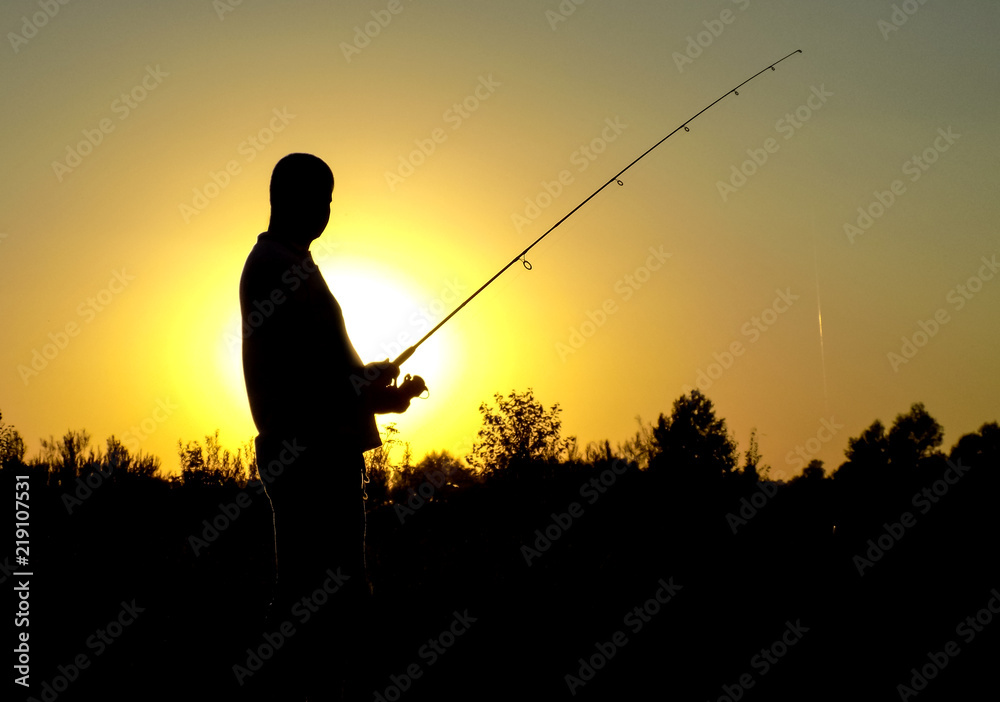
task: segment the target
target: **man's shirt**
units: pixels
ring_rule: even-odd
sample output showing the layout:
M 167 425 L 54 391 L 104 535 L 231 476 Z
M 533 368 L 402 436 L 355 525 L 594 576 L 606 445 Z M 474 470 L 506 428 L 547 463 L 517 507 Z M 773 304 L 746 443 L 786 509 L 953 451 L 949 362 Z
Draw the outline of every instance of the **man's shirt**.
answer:
M 252 415 L 261 437 L 308 437 L 333 443 L 345 448 L 365 450 L 381 445 L 373 412 L 368 408 L 358 389 L 364 366 L 348 337 L 341 309 L 308 250 L 280 240 L 265 232 L 261 234 L 246 261 L 240 283 L 243 336 L 242 350 L 244 374 Z

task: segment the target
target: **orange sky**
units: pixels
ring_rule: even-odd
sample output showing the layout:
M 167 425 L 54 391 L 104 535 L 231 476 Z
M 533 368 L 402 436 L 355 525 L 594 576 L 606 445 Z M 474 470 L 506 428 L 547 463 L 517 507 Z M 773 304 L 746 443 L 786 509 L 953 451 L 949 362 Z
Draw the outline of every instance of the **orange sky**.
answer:
M 728 98 L 652 153 L 531 252 L 531 272 L 516 265 L 418 351 L 403 370 L 424 375 L 432 391 L 397 422 L 416 457 L 435 448 L 465 454 L 479 426 L 478 405 L 495 394 L 532 387 L 541 402 L 563 406 L 564 431 L 581 439 L 622 441 L 699 383 L 745 450 L 752 427 L 775 478 L 795 475 L 806 457 L 839 465 L 847 441 L 878 417 L 887 422 L 919 400 L 946 427 L 946 444 L 998 417 L 998 244 L 996 84 L 998 7 L 993 1 L 920 5 L 903 21 L 888 2 L 850 8 L 828 3 L 726 2 L 690 4 L 586 2 L 569 14 L 559 3 L 250 3 L 72 3 L 41 22 L 37 3 L 17 1 L 0 10 L 8 41 L 0 66 L 7 96 L 0 217 L 0 410 L 36 453 L 39 438 L 85 427 L 101 444 L 112 433 L 177 469 L 175 445 L 218 430 L 231 449 L 254 435 L 239 368 L 237 282 L 246 255 L 267 222 L 269 170 L 286 152 L 310 151 L 330 162 L 337 180 L 330 226 L 313 248 L 365 360 L 392 357 L 619 169 L 724 91 L 796 47 L 804 50 Z

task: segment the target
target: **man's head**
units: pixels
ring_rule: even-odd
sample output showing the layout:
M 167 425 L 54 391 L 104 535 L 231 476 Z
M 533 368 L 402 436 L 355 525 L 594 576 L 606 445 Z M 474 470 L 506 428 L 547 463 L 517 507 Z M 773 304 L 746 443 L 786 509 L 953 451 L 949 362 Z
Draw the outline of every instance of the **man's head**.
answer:
M 294 153 L 286 156 L 277 163 L 272 173 L 270 184 L 271 213 L 269 231 L 279 233 L 305 245 L 320 236 L 329 221 L 334 179 L 331 169 L 324 161 L 310 154 Z

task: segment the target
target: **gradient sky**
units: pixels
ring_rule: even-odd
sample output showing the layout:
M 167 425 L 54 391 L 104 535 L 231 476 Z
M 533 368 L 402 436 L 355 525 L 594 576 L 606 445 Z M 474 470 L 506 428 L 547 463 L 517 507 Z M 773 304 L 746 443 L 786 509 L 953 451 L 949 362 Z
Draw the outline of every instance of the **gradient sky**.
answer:
M 796 48 L 804 50 L 727 98 L 657 149 L 531 251 L 532 272 L 515 266 L 418 350 L 403 371 L 424 375 L 432 394 L 395 420 L 417 459 L 431 449 L 466 454 L 480 424 L 478 405 L 496 393 L 533 388 L 539 401 L 563 406 L 564 432 L 587 441 L 626 439 L 699 382 L 744 449 L 753 427 L 773 477 L 790 478 L 802 465 L 794 450 L 839 466 L 846 443 L 878 417 L 887 423 L 919 400 L 946 429 L 945 446 L 999 416 L 1000 276 L 985 264 L 1000 256 L 999 4 L 992 0 L 910 3 L 567 1 L 309 2 L 73 2 L 47 17 L 38 1 L 10 0 L 0 11 L 4 100 L 0 213 L 0 410 L 37 454 L 39 438 L 85 427 L 99 444 L 113 433 L 177 471 L 176 444 L 219 430 L 229 449 L 254 436 L 239 363 L 238 279 L 247 254 L 268 220 L 267 183 L 275 161 L 291 151 L 315 152 L 332 166 L 337 182 L 330 225 L 312 249 L 345 312 L 352 338 L 366 361 L 395 356 L 557 220 L 653 143 L 734 85 Z

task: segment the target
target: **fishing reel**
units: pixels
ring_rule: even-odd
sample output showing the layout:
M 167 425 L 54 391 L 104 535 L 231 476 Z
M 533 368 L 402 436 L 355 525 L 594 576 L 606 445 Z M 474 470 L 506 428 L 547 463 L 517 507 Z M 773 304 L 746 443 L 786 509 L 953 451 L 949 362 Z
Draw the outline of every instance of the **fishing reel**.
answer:
M 407 374 L 404 378 L 402 383 L 398 387 L 401 393 L 408 400 L 415 398 L 426 399 L 429 395 L 429 391 L 425 382 L 420 376 L 412 376 Z

